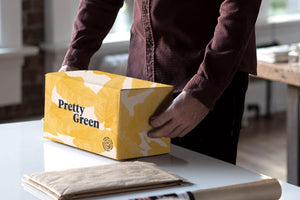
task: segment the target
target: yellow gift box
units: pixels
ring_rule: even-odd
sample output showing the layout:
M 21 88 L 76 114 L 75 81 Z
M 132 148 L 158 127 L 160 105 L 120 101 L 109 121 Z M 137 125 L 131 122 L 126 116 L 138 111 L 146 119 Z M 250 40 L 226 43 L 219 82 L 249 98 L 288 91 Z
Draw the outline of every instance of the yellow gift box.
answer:
M 149 124 L 149 118 L 155 114 L 159 113 L 168 107 L 172 100 L 172 86 L 118 75 L 94 70 L 88 70 L 84 71 L 56 72 L 46 74 L 45 93 L 44 128 L 44 138 L 52 140 L 108 157 L 119 160 L 168 153 L 170 152 L 170 138 L 159 138 L 155 139 L 147 136 L 147 132 L 152 128 Z

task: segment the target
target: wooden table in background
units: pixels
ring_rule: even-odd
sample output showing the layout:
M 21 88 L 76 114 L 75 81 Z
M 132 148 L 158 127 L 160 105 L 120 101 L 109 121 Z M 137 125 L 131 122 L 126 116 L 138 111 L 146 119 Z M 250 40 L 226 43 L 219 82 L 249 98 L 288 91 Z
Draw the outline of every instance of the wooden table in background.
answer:
M 286 63 L 276 63 L 274 64 L 262 62 L 258 62 L 258 75 L 254 77 L 256 77 L 268 80 L 274 81 L 278 81 L 287 84 L 287 143 L 287 180 L 288 182 L 296 185 L 300 185 L 300 124 L 299 119 L 300 110 L 299 112 L 300 106 L 300 67 L 293 67 Z

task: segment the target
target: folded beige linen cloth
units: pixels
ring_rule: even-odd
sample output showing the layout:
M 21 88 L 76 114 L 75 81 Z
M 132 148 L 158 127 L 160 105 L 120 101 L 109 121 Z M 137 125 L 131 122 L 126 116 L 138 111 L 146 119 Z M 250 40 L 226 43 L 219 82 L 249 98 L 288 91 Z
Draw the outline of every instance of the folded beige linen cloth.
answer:
M 178 185 L 183 183 L 183 179 L 176 175 L 167 172 L 159 168 L 152 163 L 135 161 L 133 162 L 123 162 L 111 164 L 96 166 L 56 171 L 35 173 L 24 176 L 23 182 L 45 193 L 51 197 L 60 200 L 81 198 L 94 196 L 98 196 L 123 192 L 164 187 Z

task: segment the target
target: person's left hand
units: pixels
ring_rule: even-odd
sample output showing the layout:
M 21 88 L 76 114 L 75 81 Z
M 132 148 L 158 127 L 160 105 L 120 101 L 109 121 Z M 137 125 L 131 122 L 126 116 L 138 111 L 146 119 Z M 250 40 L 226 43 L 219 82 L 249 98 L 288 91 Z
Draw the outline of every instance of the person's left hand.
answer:
M 148 136 L 153 138 L 166 137 L 174 138 L 177 137 L 183 137 L 199 124 L 205 117 L 208 113 L 209 109 L 197 99 L 187 92 L 183 91 L 175 98 L 170 106 L 162 113 L 157 116 L 153 116 L 150 120 L 150 125 L 154 128 L 148 132 Z

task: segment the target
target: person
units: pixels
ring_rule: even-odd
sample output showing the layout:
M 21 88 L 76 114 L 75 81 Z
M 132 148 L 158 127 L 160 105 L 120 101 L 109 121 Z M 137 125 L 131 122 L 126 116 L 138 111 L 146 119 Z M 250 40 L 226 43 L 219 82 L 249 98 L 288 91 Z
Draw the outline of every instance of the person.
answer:
M 171 137 L 172 143 L 234 164 L 236 163 L 237 147 L 244 107 L 245 95 L 248 85 L 248 73 L 256 74 L 256 61 L 255 26 L 260 6 L 262 0 L 191 0 L 187 1 L 175 0 L 135 0 L 134 5 L 134 12 L 126 74 L 128 76 L 173 85 L 174 89 L 174 99 L 170 106 L 163 112 L 156 116 L 151 117 L 150 123 L 153 128 L 149 133 L 149 137 Z M 74 22 L 72 38 L 70 45 L 63 62 L 60 71 L 77 70 L 87 69 L 91 57 L 100 47 L 104 38 L 108 33 L 113 24 L 119 10 L 123 4 L 123 0 L 81 0 L 76 18 Z

